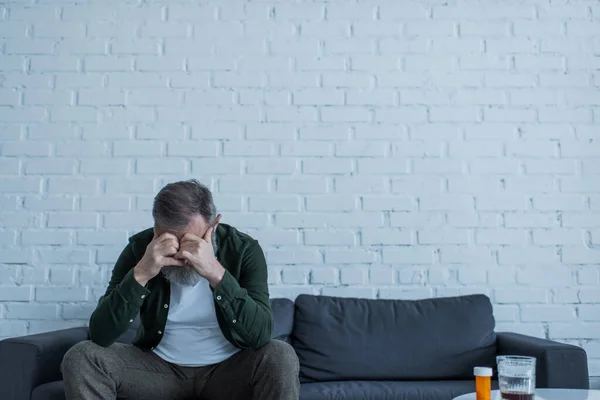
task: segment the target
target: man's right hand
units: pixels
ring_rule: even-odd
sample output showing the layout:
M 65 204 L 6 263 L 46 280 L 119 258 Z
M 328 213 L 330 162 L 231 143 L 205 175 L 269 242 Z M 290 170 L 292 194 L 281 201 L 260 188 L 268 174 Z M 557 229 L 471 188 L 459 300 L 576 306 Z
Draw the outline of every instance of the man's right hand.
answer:
M 176 259 L 172 257 L 179 251 L 179 240 L 175 235 L 168 233 L 165 233 L 153 239 L 148 245 L 142 258 L 134 268 L 134 277 L 143 287 L 151 279 L 158 275 L 162 267 L 171 265 L 182 266 L 185 264 L 185 260 Z

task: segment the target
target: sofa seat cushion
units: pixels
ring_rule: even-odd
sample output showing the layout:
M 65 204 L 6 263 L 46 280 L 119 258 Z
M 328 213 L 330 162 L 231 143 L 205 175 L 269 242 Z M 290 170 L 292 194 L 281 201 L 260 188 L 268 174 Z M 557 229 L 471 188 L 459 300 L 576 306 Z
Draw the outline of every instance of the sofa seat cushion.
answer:
M 416 300 L 380 300 L 303 295 L 296 298 L 296 308 L 292 342 L 300 360 L 300 378 L 302 382 L 313 382 L 359 380 L 411 381 L 420 380 L 472 379 L 474 366 L 495 366 L 496 347 L 495 324 L 490 300 L 485 295 L 474 295 Z
M 463 380 L 461 381 L 408 381 L 404 382 L 384 381 L 347 381 L 307 383 L 301 385 L 300 400 L 449 400 L 466 393 L 474 392 L 475 385 L 473 380 Z M 493 382 L 492 388 L 497 390 L 497 382 Z
M 65 400 L 64 385 L 63 381 L 56 381 L 40 385 L 33 390 L 31 400 Z

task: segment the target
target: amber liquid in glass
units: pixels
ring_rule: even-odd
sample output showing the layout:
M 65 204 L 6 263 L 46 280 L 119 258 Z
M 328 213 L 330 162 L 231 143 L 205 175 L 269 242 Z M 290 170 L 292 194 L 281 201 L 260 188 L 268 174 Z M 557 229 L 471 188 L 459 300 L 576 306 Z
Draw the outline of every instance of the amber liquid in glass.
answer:
M 502 392 L 501 394 L 501 398 L 507 400 L 533 400 L 534 398 L 534 394 L 529 394 L 516 392 L 512 392 L 506 393 Z

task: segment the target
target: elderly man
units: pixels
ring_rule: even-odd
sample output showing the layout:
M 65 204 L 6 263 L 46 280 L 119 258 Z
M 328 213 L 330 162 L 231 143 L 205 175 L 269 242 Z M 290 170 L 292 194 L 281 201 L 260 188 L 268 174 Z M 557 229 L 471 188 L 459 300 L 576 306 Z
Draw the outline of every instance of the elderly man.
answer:
M 228 225 L 220 223 L 210 190 L 195 180 L 169 183 L 155 197 L 153 207 L 154 227 L 133 235 L 116 262 L 106 293 L 101 298 L 89 321 L 90 340 L 79 343 L 67 352 L 61 365 L 67 400 L 150 399 L 183 399 L 230 400 L 234 399 L 295 400 L 299 398 L 298 359 L 292 347 L 283 341 L 271 340 L 273 324 L 269 301 L 266 262 L 261 248 L 256 240 Z M 133 345 L 116 343 L 117 338 L 129 328 L 139 312 L 141 323 Z

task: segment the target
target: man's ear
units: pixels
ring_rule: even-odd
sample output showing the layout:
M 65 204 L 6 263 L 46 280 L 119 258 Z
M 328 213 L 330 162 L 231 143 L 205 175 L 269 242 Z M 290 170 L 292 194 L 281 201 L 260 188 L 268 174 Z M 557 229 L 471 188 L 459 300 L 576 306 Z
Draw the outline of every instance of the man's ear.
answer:
M 215 231 L 219 223 L 222 216 L 222 214 L 218 214 L 215 219 L 215 222 L 213 226 L 213 227 Z

